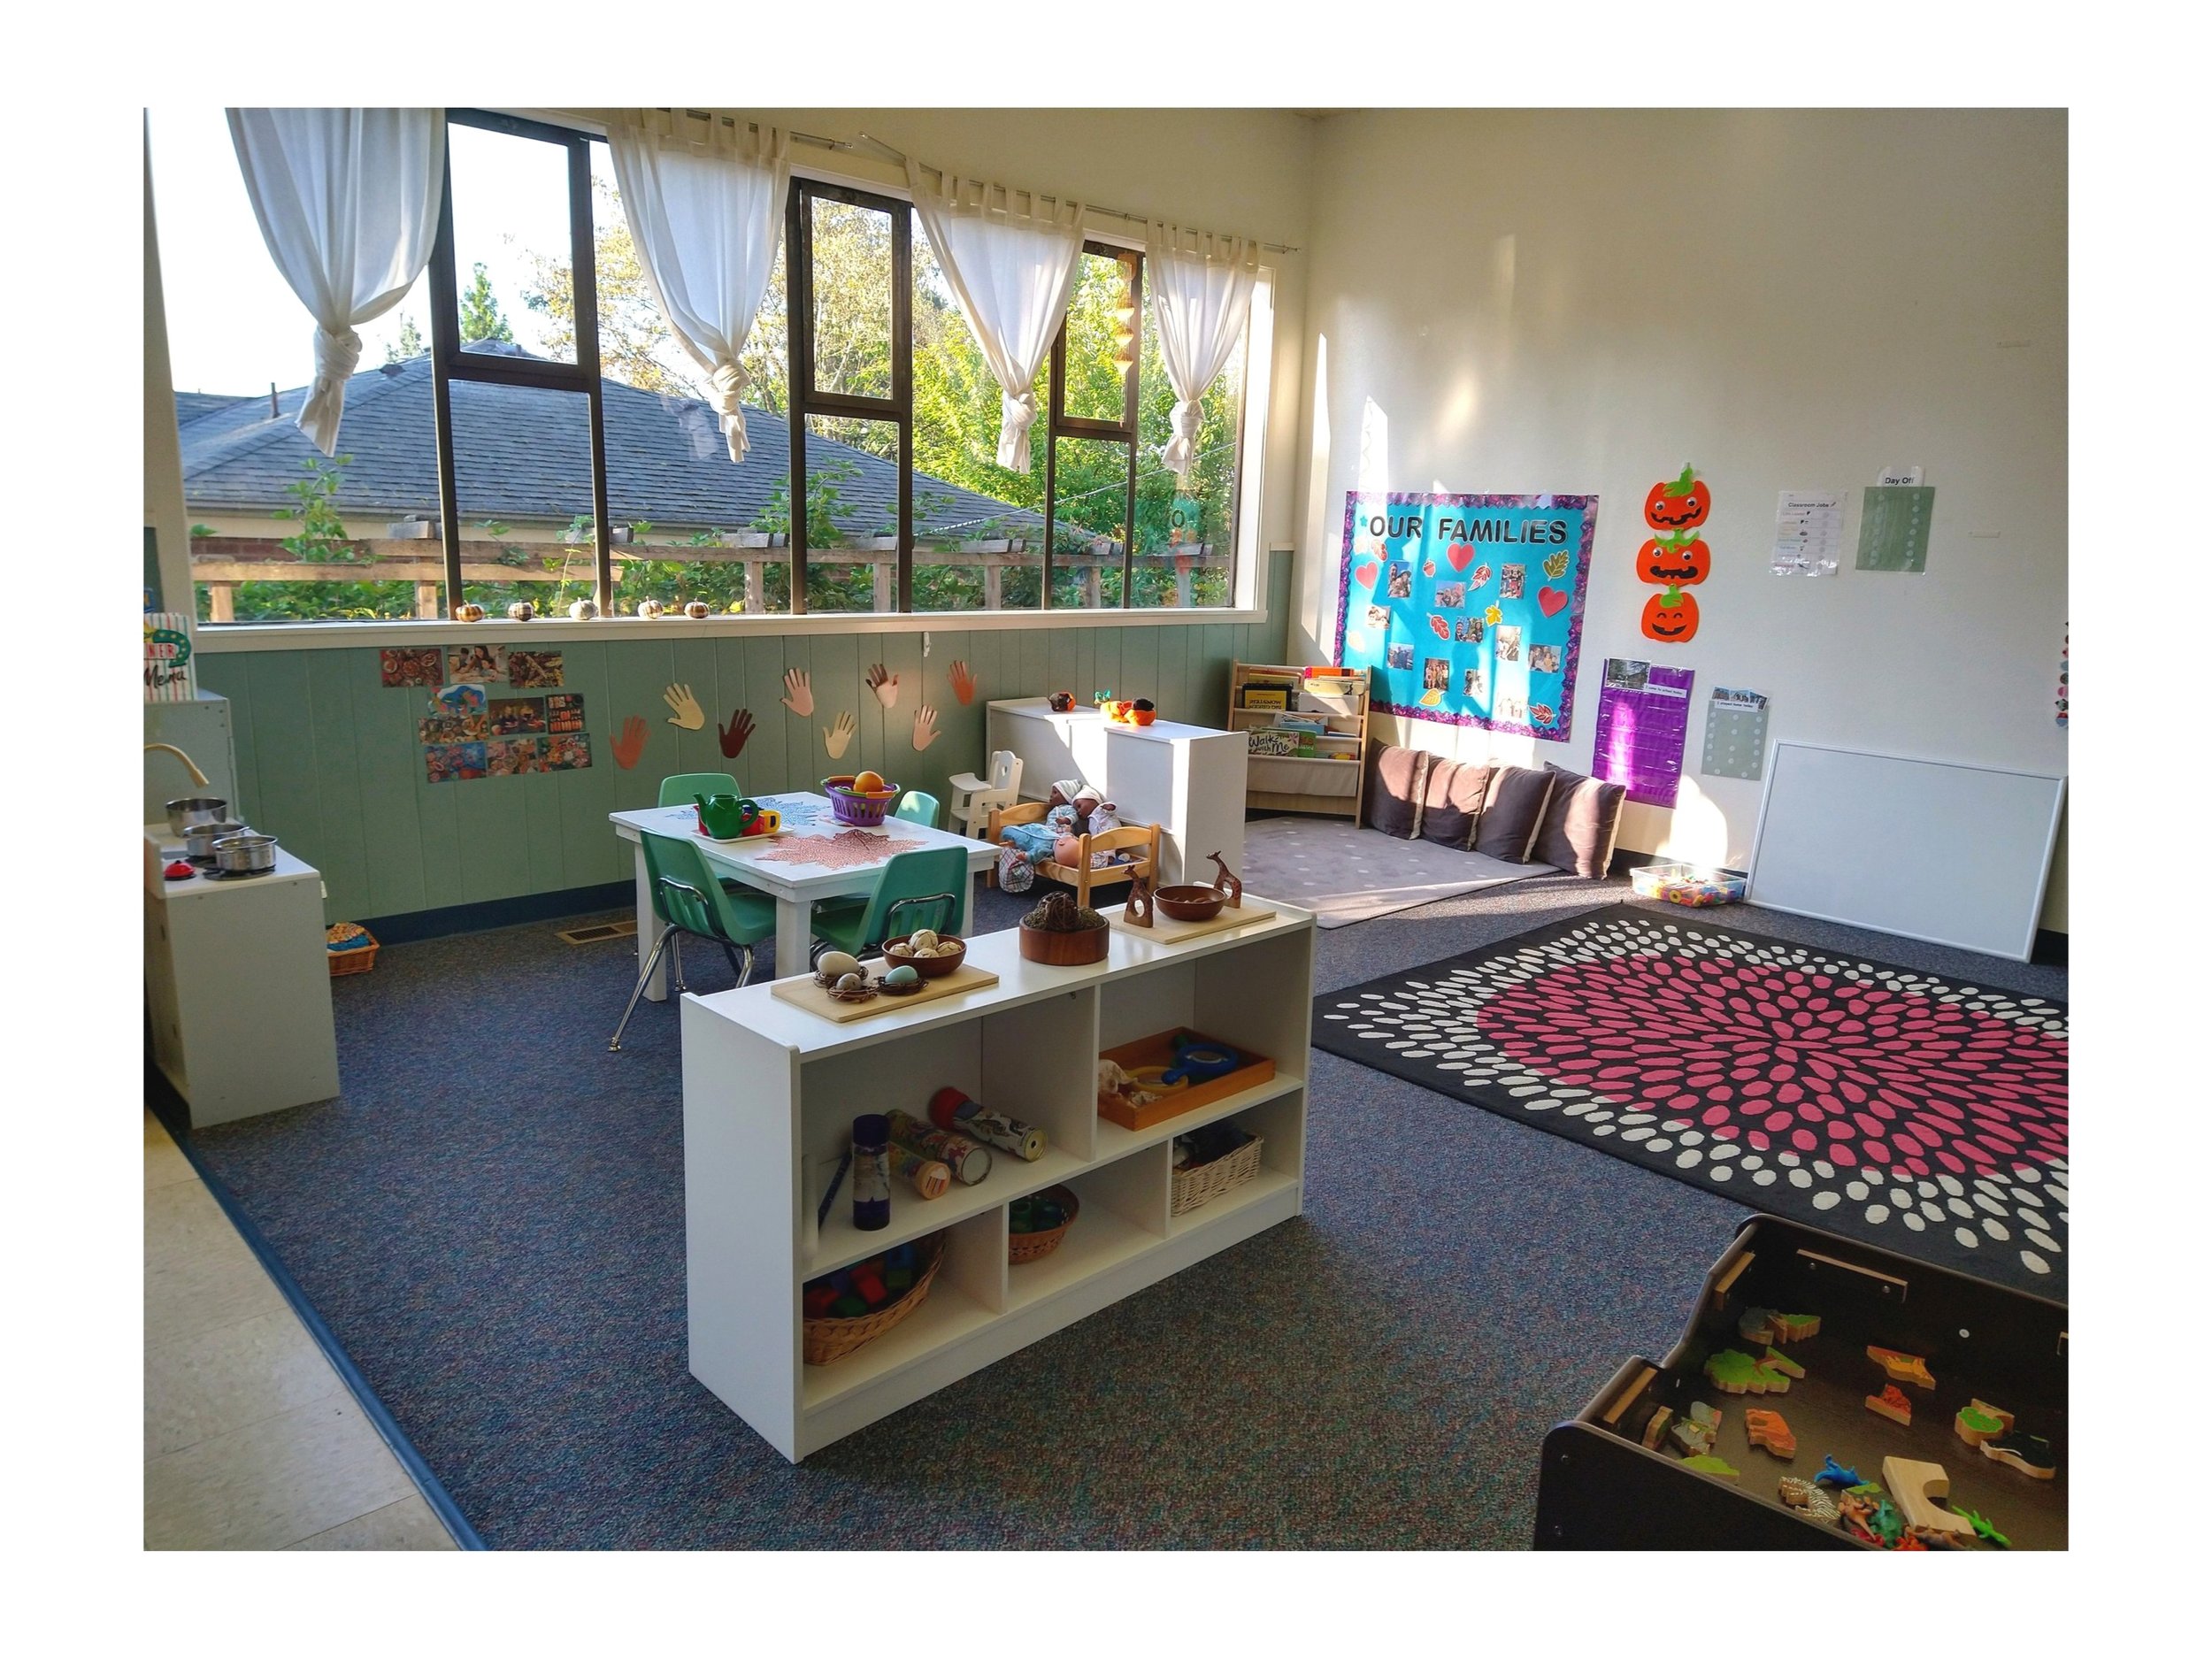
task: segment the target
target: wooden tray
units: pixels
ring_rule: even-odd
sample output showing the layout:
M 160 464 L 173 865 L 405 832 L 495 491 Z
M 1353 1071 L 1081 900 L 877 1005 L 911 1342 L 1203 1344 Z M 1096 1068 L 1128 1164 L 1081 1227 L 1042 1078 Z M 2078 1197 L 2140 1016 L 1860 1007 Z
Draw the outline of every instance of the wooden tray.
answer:
M 1172 1064 L 1179 1036 L 1232 1049 L 1247 1062 L 1237 1070 L 1215 1079 L 1198 1082 L 1140 1107 L 1132 1107 L 1115 1097 L 1099 1095 L 1098 1114 L 1126 1129 L 1138 1132 L 1270 1080 L 1276 1074 L 1276 1062 L 1181 1026 L 1103 1051 L 1100 1056 L 1129 1070 L 1142 1066 Z
M 1175 919 L 1156 910 L 1151 927 L 1136 926 L 1125 918 L 1125 904 L 1099 912 L 1107 917 L 1110 928 L 1134 938 L 1165 944 L 1179 942 L 1274 917 L 1278 912 L 1271 906 L 1247 894 L 1239 909 L 1225 908 L 1209 921 L 1193 922 Z
M 694 838 L 718 847 L 735 847 L 779 839 L 794 832 L 788 827 L 781 827 L 777 830 L 743 836 L 729 838 L 721 838 L 706 835 L 695 830 Z
M 945 996 L 956 995 L 999 983 L 996 973 L 964 963 L 952 973 L 940 979 L 924 979 L 922 990 L 908 995 L 879 995 L 860 1003 L 839 1002 L 818 986 L 810 973 L 774 980 L 770 986 L 772 995 L 832 1022 L 842 1024 L 872 1017 L 897 1009 L 908 1009 Z

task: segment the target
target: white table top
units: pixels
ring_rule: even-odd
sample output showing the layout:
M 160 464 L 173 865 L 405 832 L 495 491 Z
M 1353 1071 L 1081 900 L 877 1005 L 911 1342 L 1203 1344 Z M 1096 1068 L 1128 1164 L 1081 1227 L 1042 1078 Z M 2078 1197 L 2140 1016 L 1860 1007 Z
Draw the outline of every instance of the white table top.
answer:
M 641 830 L 690 836 L 710 861 L 764 891 L 798 895 L 833 895 L 872 887 L 882 870 L 883 859 L 858 866 L 799 862 L 785 855 L 768 859 L 763 856 L 796 839 L 818 836 L 861 836 L 876 838 L 887 845 L 885 857 L 909 851 L 955 846 L 966 852 L 971 871 L 988 868 L 997 858 L 997 848 L 904 819 L 887 818 L 879 829 L 858 829 L 836 823 L 826 795 L 804 791 L 752 797 L 783 814 L 785 834 L 727 845 L 697 834 L 697 808 L 687 804 L 614 812 L 609 815 L 619 835 L 634 841 Z
M 1242 735 L 1217 729 L 1156 719 L 1148 727 L 1110 722 L 1096 706 L 1079 706 L 1064 713 L 1052 710 L 1046 697 L 991 701 L 987 705 L 990 710 L 1020 718 L 1039 719 L 1056 725 L 1064 733 L 1078 727 L 1102 727 L 1113 736 L 1162 742 Z
M 1078 966 L 1047 966 L 1021 957 L 1017 928 L 977 935 L 968 939 L 967 963 L 998 974 L 998 984 L 843 1024 L 830 1022 L 772 995 L 769 982 L 702 996 L 688 992 L 686 998 L 782 1046 L 812 1058 L 863 1047 L 921 1029 L 974 1017 L 977 1012 L 1064 994 L 1099 979 L 1145 971 L 1228 950 L 1260 936 L 1291 933 L 1314 927 L 1314 913 L 1271 899 L 1271 910 L 1250 924 L 1169 945 L 1113 928 L 1105 961 Z M 1110 919 L 1121 908 L 1101 911 Z

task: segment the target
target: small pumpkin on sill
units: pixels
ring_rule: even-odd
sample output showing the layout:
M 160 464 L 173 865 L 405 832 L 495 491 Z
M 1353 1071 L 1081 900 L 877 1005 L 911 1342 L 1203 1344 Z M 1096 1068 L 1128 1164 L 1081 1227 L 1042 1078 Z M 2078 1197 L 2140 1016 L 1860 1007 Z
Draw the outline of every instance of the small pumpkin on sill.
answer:
M 695 620 L 707 618 L 711 613 L 711 608 L 705 602 L 695 600 L 687 603 L 683 608 L 686 616 Z
M 595 601 L 589 598 L 580 598 L 570 604 L 569 614 L 572 620 L 587 621 L 597 618 L 598 608 Z
M 640 602 L 636 610 L 637 616 L 642 619 L 653 619 L 663 616 L 664 608 L 662 603 L 657 599 L 648 598 Z
M 534 605 L 530 601 L 518 601 L 508 606 L 508 614 L 511 619 L 518 622 L 526 622 L 534 618 L 535 612 Z
M 452 619 L 457 622 L 468 623 L 481 622 L 485 617 L 484 606 L 474 603 L 462 603 L 454 606 L 451 612 Z

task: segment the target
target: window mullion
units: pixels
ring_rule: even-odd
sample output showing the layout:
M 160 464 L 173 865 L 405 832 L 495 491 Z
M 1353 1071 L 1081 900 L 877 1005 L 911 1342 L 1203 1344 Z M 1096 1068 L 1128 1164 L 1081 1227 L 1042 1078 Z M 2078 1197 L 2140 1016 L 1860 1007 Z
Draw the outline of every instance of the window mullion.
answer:
M 595 533 L 594 561 L 596 603 L 602 616 L 615 614 L 607 464 L 596 300 L 595 248 L 592 218 L 589 145 L 579 136 L 568 142 L 572 285 L 578 367 L 582 374 L 587 402 Z
M 1125 521 L 1122 603 L 1125 610 L 1133 606 L 1133 556 L 1137 533 L 1137 470 L 1139 441 L 1140 382 L 1143 342 L 1143 272 L 1141 254 L 1128 256 L 1130 292 L 1133 313 L 1132 320 L 1132 359 L 1125 386 L 1125 418 L 1128 432 L 1126 505 Z
M 450 396 L 451 370 L 459 348 L 458 303 L 455 257 L 450 156 L 447 153 L 442 182 L 440 219 L 430 263 L 431 286 L 429 296 L 433 393 L 433 418 L 441 540 L 445 578 L 445 616 L 450 620 L 463 598 L 457 494 Z
M 813 387 L 813 326 L 810 197 L 807 189 L 795 186 L 788 193 L 786 233 L 787 401 L 790 434 L 790 471 L 787 481 L 787 540 L 790 555 L 790 612 L 795 616 L 807 612 L 808 564 L 806 534 L 807 503 L 806 409 Z
M 892 318 L 892 393 L 898 412 L 897 566 L 895 607 L 902 613 L 913 610 L 914 533 L 912 515 L 914 443 L 913 437 L 911 209 L 902 208 L 890 215 L 893 228 Z

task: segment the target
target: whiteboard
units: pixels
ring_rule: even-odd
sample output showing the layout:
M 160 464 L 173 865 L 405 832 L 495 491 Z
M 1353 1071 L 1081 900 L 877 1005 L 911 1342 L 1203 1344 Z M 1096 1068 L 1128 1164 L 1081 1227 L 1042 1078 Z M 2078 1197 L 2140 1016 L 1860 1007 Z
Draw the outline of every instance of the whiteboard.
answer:
M 1753 849 L 1747 902 L 1782 911 L 1859 925 L 1909 938 L 2026 960 L 2032 954 L 2064 795 L 2066 779 L 1778 741 L 1770 761 Z

